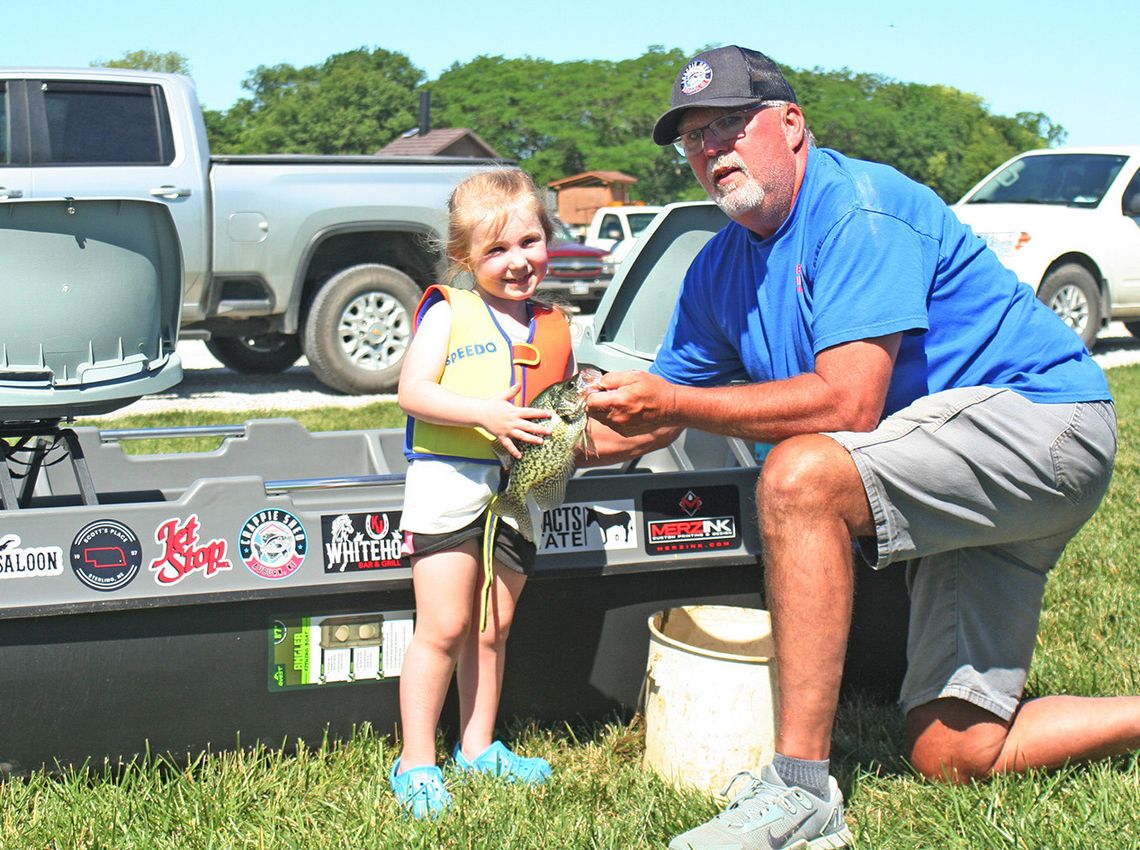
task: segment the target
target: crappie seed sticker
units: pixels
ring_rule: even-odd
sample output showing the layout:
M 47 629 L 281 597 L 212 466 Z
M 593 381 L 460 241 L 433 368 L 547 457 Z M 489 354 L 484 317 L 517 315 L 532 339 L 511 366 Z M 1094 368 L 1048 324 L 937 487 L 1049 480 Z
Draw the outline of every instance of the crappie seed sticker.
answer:
M 248 569 L 256 575 L 269 580 L 279 580 L 287 578 L 298 570 L 305 559 L 308 541 L 304 527 L 300 520 L 289 512 L 281 509 L 271 508 L 259 512 L 250 517 L 242 527 L 239 537 L 239 554 Z
M 730 485 L 696 488 L 681 488 L 647 491 L 643 498 L 646 532 L 646 550 L 649 555 L 670 555 L 678 553 L 733 548 L 741 546 L 740 527 L 740 503 L 738 489 Z
M 594 551 L 636 548 L 637 543 L 634 501 L 630 499 L 583 503 L 568 503 L 544 512 L 538 534 L 538 549 L 542 552 Z
M 89 588 L 103 592 L 116 591 L 128 585 L 140 571 L 142 559 L 142 548 L 140 540 L 133 530 L 124 524 L 113 520 L 97 520 L 83 527 L 74 539 L 70 548 L 71 566 L 77 578 Z

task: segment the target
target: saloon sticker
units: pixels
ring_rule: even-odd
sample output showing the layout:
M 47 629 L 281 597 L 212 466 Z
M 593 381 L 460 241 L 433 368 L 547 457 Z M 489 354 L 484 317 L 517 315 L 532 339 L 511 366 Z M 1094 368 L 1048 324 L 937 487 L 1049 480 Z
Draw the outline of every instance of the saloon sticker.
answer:
M 261 511 L 250 517 L 243 526 L 239 535 L 239 553 L 247 568 L 257 576 L 270 580 L 280 580 L 289 577 L 299 569 L 307 553 L 307 535 L 301 521 L 289 512 L 282 509 L 273 508 Z
M 63 574 L 64 561 L 62 549 L 58 546 L 40 547 L 21 547 L 21 538 L 16 534 L 0 534 L 0 580 L 12 578 L 31 577 Z
M 140 571 L 142 557 L 142 548 L 138 536 L 125 524 L 111 520 L 97 520 L 87 525 L 77 534 L 70 548 L 71 566 L 77 578 L 91 589 L 103 592 L 116 591 L 128 585 Z
M 634 501 L 630 499 L 585 503 L 568 503 L 544 512 L 539 532 L 538 549 L 543 552 L 558 552 L 632 549 L 637 547 Z
M 683 552 L 704 551 L 737 547 L 741 544 L 739 495 L 736 486 L 726 485 L 693 489 L 683 488 L 647 491 L 643 498 L 646 529 L 646 550 L 649 555 L 667 555 Z
M 227 558 L 227 544 L 222 538 L 202 542 L 199 533 L 199 517 L 195 513 L 183 523 L 177 518 L 168 519 L 155 532 L 154 539 L 162 548 L 162 554 L 148 565 L 157 583 L 163 585 L 177 584 L 194 572 L 201 572 L 208 579 L 220 571 L 232 570 L 232 564 Z
M 388 512 L 341 514 L 321 517 L 321 536 L 323 549 L 325 573 L 342 573 L 408 566 L 408 561 L 403 557 L 399 524 L 401 511 Z
M 331 616 L 283 618 L 272 621 L 269 634 L 269 691 L 276 691 L 324 685 L 381 681 L 400 676 L 405 651 L 413 633 L 413 611 L 390 611 Z

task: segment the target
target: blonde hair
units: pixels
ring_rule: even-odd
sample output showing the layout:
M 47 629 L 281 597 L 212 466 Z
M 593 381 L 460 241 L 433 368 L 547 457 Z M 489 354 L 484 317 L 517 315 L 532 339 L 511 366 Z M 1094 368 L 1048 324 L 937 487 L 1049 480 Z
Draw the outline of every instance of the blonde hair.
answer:
M 485 246 L 473 244 L 475 229 L 482 224 L 488 224 L 489 241 L 497 239 L 515 211 L 521 209 L 533 214 L 539 222 L 547 242 L 551 241 L 554 230 L 551 218 L 545 207 L 541 193 L 531 178 L 519 169 L 500 168 L 473 174 L 455 187 L 448 201 L 448 239 L 446 247 L 448 266 L 444 276 L 444 283 L 454 284 L 459 276 L 472 271 L 470 257 Z

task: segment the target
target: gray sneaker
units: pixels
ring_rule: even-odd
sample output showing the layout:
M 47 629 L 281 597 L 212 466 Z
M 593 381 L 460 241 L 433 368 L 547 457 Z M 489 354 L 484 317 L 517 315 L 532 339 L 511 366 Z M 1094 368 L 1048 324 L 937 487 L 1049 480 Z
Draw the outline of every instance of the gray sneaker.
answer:
M 785 785 L 772 766 L 764 766 L 760 778 L 747 772 L 737 775 L 725 790 L 726 795 L 740 775 L 748 777 L 749 785 L 724 811 L 707 822 L 673 838 L 668 850 L 790 850 L 794 848 L 810 848 L 814 850 L 836 850 L 847 847 L 852 838 L 844 819 L 842 795 L 834 779 L 829 777 L 829 799 L 822 799 L 802 788 Z

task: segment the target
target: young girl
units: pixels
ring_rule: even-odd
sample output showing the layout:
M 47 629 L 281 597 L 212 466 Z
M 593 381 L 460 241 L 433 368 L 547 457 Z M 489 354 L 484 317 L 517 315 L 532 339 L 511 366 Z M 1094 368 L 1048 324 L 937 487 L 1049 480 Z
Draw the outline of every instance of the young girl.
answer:
M 574 374 L 569 325 L 563 313 L 531 300 L 547 269 L 547 244 L 553 228 L 534 183 L 520 170 L 498 170 L 475 174 L 456 187 L 449 202 L 448 282 L 467 275 L 474 279 L 474 290 L 435 285 L 427 290 L 417 310 L 417 327 L 399 379 L 399 403 L 408 416 L 406 452 L 409 459 L 402 524 L 405 550 L 411 558 L 416 606 L 416 627 L 402 666 L 400 696 L 403 751 L 391 769 L 390 782 L 397 799 L 415 818 L 436 816 L 452 804 L 436 761 L 435 732 L 453 671 L 457 673 L 460 714 L 459 738 L 451 757 L 458 770 L 488 772 L 514 782 L 540 783 L 551 773 L 544 759 L 520 757 L 492 737 L 502 686 L 506 637 L 527 575 L 535 560 L 535 547 L 504 520 L 493 531 L 494 570 L 483 590 L 482 548 L 488 503 L 499 486 L 501 466 L 491 446 L 494 440 L 518 458 L 516 443 L 540 443 L 549 431 L 546 412 L 524 406 L 544 388 Z M 486 617 L 486 629 L 480 630 L 481 611 Z

